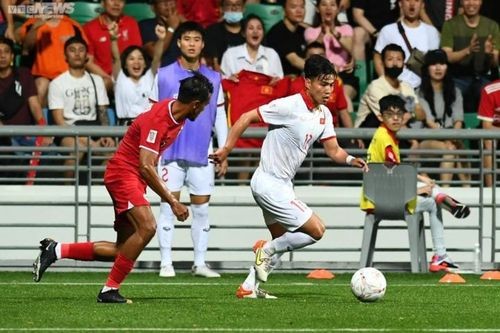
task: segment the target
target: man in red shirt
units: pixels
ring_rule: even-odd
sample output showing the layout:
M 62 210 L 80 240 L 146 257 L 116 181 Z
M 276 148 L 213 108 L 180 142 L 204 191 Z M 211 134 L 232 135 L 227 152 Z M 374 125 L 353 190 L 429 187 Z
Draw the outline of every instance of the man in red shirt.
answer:
M 118 41 L 119 51 L 121 52 L 131 45 L 142 46 L 142 40 L 138 24 L 134 18 L 129 16 L 123 15 L 123 9 L 125 5 L 125 0 L 103 0 L 102 4 L 104 11 L 103 13 L 83 26 L 84 32 L 87 37 L 89 46 L 89 55 L 93 56 L 93 62 L 89 62 L 88 67 L 89 71 L 99 75 L 104 79 L 107 91 L 112 91 L 113 87 L 113 83 L 111 78 L 112 68 L 112 56 L 110 52 L 102 51 L 111 49 L 111 36 L 109 32 L 109 27 L 111 23 L 116 22 L 118 26 Z
M 483 129 L 493 129 L 500 130 L 500 80 L 495 80 L 482 88 L 477 118 L 481 121 Z M 495 170 L 497 169 L 493 167 L 493 160 L 491 155 L 486 155 L 483 160 L 486 171 Z M 485 177 L 485 186 L 492 187 L 493 183 L 493 178 L 491 174 L 487 174 Z M 492 150 L 493 144 L 493 140 L 484 140 L 484 147 L 487 152 Z
M 40 254 L 34 263 L 33 278 L 35 282 L 40 281 L 45 270 L 58 259 L 65 258 L 88 261 L 115 261 L 105 285 L 97 296 L 97 301 L 103 303 L 128 303 L 132 302 L 119 294 L 120 285 L 132 269 L 137 258 L 156 233 L 156 222 L 148 201 L 145 196 L 147 186 L 157 193 L 161 199 L 169 204 L 178 220 L 183 221 L 189 217 L 188 209 L 172 195 L 156 172 L 156 164 L 160 155 L 176 138 L 183 126 L 186 118 L 194 121 L 209 102 L 213 87 L 209 80 L 196 72 L 194 75 L 181 81 L 177 99 L 167 99 L 152 106 L 150 110 L 137 117 L 126 133 L 117 151 L 107 165 L 104 179 L 104 183 L 113 201 L 115 216 L 114 228 L 117 233 L 117 238 L 115 242 L 58 243 L 48 237 L 41 241 Z

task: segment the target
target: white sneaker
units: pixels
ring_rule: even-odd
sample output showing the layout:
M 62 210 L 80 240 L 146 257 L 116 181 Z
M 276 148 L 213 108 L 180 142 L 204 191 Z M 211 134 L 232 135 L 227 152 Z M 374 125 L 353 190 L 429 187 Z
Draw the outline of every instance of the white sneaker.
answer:
M 208 265 L 204 265 L 202 266 L 192 266 L 192 275 L 197 276 L 209 278 L 217 278 L 221 277 L 221 275 L 215 271 L 211 269 Z
M 258 280 L 263 281 L 261 282 L 266 282 L 270 271 L 272 270 L 271 261 L 271 257 L 264 251 L 263 247 L 266 242 L 261 240 L 257 241 L 253 248 L 255 255 L 255 264 L 254 266 Z
M 170 265 L 161 266 L 161 267 L 159 275 L 161 277 L 175 277 L 176 275 L 173 265 L 170 264 Z
M 259 298 L 270 299 L 277 299 L 277 297 L 268 293 L 268 292 L 263 289 L 259 288 L 252 290 L 248 290 L 244 289 L 242 285 L 240 285 L 236 292 L 237 299 L 238 298 L 246 298 L 255 299 Z

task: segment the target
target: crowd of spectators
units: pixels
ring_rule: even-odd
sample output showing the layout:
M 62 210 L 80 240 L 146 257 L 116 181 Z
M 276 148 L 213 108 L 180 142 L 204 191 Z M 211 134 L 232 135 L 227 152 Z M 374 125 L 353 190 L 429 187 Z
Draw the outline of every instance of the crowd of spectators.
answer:
M 0 107 L 0 125 L 33 125 L 46 123 L 40 109 L 45 107 L 52 124 L 63 126 L 86 124 L 109 124 L 106 113 L 118 116 L 118 125 L 127 125 L 139 112 L 148 110 L 148 91 L 158 68 L 174 63 L 180 55 L 178 28 L 182 22 L 195 21 L 205 29 L 203 56 L 201 62 L 222 75 L 224 89 L 232 89 L 231 94 L 237 95 L 238 82 L 248 95 L 248 81 L 254 80 L 253 94 L 264 102 L 294 93 L 301 77 L 307 51 L 324 54 L 335 66 L 339 79 L 334 88 L 334 101 L 328 105 L 338 126 L 353 127 L 378 127 L 378 100 L 389 93 L 403 96 L 412 117 L 405 120 L 406 126 L 414 128 L 463 127 L 465 113 L 477 113 L 484 86 L 498 78 L 500 35 L 497 11 L 492 10 L 495 0 L 286 0 L 279 1 L 237 0 L 151 0 L 142 6 L 150 6 L 155 16 L 141 21 L 124 14 L 126 0 L 101 0 L 102 9 L 95 18 L 87 22 L 78 22 L 75 15 L 46 14 L 23 17 L 13 15 L 9 6 L 27 5 L 40 6 L 44 4 L 25 1 L 2 0 L 0 23 L 0 94 L 3 101 L 20 99 L 17 110 L 6 110 L 3 103 Z M 278 8 L 283 12 L 283 18 L 266 31 L 265 18 L 255 14 L 245 15 L 246 6 L 256 4 Z M 408 142 L 408 148 L 434 148 L 455 150 L 459 142 Z M 113 145 L 105 137 L 92 144 Z M 226 110 L 230 122 L 235 120 L 229 105 Z M 495 123 L 486 121 L 485 128 L 498 128 Z M 20 83 L 21 91 L 11 88 Z M 363 142 L 353 142 L 356 146 L 363 147 Z M 65 0 L 52 0 L 60 5 Z M 430 51 L 434 57 L 424 57 Z M 227 95 L 226 104 L 231 104 Z

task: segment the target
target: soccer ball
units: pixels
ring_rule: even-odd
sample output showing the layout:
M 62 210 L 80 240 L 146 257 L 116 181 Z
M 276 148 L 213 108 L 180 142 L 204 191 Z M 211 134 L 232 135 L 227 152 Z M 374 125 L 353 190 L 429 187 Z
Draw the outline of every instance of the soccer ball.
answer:
M 386 289 L 386 280 L 383 274 L 378 270 L 372 267 L 366 267 L 360 269 L 353 274 L 351 281 L 351 288 L 352 292 L 359 301 L 366 302 L 372 302 L 376 301 L 380 299 L 384 296 Z

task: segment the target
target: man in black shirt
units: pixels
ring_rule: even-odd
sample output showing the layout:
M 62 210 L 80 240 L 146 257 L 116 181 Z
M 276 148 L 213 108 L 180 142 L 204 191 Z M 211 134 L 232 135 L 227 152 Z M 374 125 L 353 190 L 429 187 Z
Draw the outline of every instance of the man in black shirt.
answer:
M 279 54 L 283 69 L 285 75 L 300 75 L 304 67 L 304 55 L 306 43 L 304 37 L 304 32 L 305 28 L 302 26 L 305 14 L 305 0 L 286 0 L 284 6 L 285 16 L 283 20 L 272 27 L 269 32 L 266 38 L 269 46 L 275 49 L 278 54 Z

